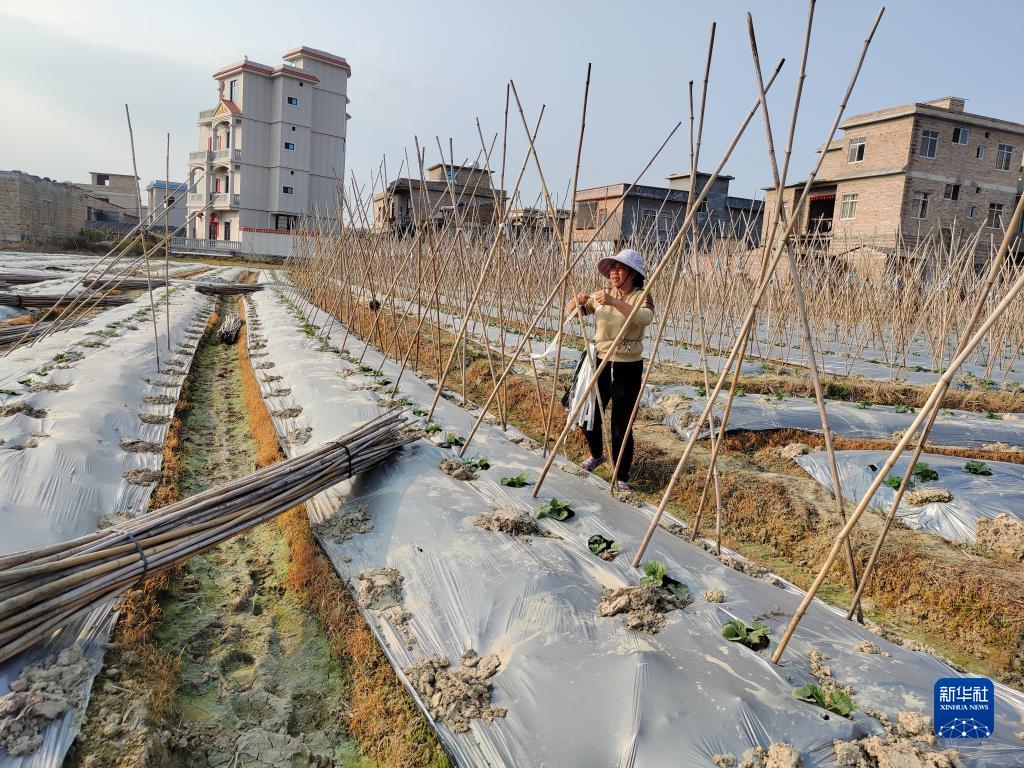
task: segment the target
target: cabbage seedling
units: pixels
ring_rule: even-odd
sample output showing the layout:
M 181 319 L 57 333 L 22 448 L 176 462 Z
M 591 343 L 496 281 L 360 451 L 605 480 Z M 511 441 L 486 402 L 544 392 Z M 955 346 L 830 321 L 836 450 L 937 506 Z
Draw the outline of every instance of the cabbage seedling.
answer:
M 481 458 L 475 460 L 463 462 L 464 466 L 469 470 L 473 472 L 482 471 L 489 469 L 491 465 L 486 458 L 481 457 Z
M 412 410 L 413 415 L 419 417 L 426 416 L 428 412 L 427 409 L 417 407 Z
M 925 462 L 919 462 L 915 464 L 911 474 L 913 477 L 922 482 L 926 482 L 939 479 L 939 475 L 937 471 L 933 469 Z
M 883 484 L 895 490 L 898 489 L 903 479 L 902 476 L 891 474 L 884 479 Z M 913 484 L 908 484 L 908 488 Z
M 667 575 L 665 566 L 660 560 L 652 560 L 644 563 L 645 576 L 641 578 L 641 584 L 650 584 L 666 590 L 684 603 L 689 602 L 689 589 L 685 584 Z
M 442 428 L 440 424 L 436 422 L 433 422 L 426 425 L 425 430 L 426 434 L 435 434 L 440 432 Z
M 520 475 L 505 477 L 501 478 L 500 483 L 503 486 L 514 488 L 518 488 L 523 487 L 528 484 L 525 473 L 518 474 Z
M 848 718 L 852 712 L 856 710 L 856 705 L 850 696 L 838 690 L 833 690 L 827 693 L 823 692 L 821 688 L 812 683 L 793 689 L 793 696 L 802 701 L 815 704 L 828 711 Z
M 464 439 L 458 435 L 450 432 L 442 443 L 442 447 L 446 447 L 450 448 L 464 445 Z
M 569 503 L 560 501 L 556 498 L 552 498 L 548 503 L 539 504 L 534 507 L 534 515 L 536 519 L 548 517 L 561 521 L 565 521 L 574 516 L 574 512 Z
M 968 473 L 981 476 L 990 476 L 993 474 L 990 466 L 984 461 L 971 459 L 967 461 L 964 468 Z
M 761 650 L 769 645 L 770 641 L 768 637 L 770 631 L 768 626 L 759 621 L 754 621 L 752 627 L 748 627 L 742 620 L 736 619 L 725 623 L 722 627 L 722 637 L 731 642 L 737 642 L 755 651 Z
M 620 551 L 621 547 L 620 543 L 616 541 L 607 539 L 599 534 L 595 534 L 588 539 L 588 548 L 596 555 L 606 552 L 616 554 Z

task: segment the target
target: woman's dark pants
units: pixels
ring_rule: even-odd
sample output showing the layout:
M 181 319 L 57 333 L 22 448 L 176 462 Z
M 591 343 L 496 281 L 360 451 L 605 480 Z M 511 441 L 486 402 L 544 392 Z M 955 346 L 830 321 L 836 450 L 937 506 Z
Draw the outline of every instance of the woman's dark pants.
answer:
M 610 405 L 611 438 L 613 454 L 609 458 L 612 468 L 625 440 L 625 448 L 621 464 L 616 479 L 628 479 L 632 463 L 634 449 L 632 429 L 627 436 L 626 430 L 633 407 L 639 395 L 643 369 L 643 360 L 632 362 L 611 362 L 601 373 L 598 380 L 600 402 L 606 413 Z M 601 457 L 604 453 L 602 425 L 599 412 L 595 416 L 593 429 L 583 431 L 589 449 L 593 457 Z M 597 366 L 603 362 L 597 358 Z

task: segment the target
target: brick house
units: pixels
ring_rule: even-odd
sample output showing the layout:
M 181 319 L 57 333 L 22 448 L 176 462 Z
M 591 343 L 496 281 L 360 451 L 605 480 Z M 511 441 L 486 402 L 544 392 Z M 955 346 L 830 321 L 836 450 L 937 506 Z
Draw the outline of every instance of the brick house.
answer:
M 630 190 L 628 182 L 577 190 L 573 238 L 577 242 L 596 241 L 620 245 L 629 242 L 636 244 L 646 241 L 666 244 L 672 240 L 685 220 L 689 196 L 690 173 L 680 173 L 667 176 L 668 187 L 636 185 Z M 741 240 L 748 248 L 758 244 L 761 232 L 762 203 L 756 200 L 730 196 L 728 192 L 731 176 L 719 175 L 696 216 L 696 227 L 704 236 Z M 695 187 L 699 192 L 710 178 L 710 174 L 698 172 Z M 624 197 L 622 204 L 616 211 L 616 204 Z
M 993 240 L 997 245 L 1019 194 L 1024 128 L 1022 124 L 964 112 L 965 99 L 949 97 L 929 102 L 908 104 L 849 117 L 840 127 L 845 134 L 827 146 L 823 163 L 795 230 L 798 239 L 838 251 L 866 243 L 887 252 L 901 242 L 911 246 L 923 239 L 939 237 L 946 244 L 953 238 L 961 242 L 981 230 L 976 253 L 987 253 Z M 806 182 L 800 180 L 787 186 L 782 199 L 789 213 Z M 775 189 L 766 189 L 766 233 L 775 207 Z

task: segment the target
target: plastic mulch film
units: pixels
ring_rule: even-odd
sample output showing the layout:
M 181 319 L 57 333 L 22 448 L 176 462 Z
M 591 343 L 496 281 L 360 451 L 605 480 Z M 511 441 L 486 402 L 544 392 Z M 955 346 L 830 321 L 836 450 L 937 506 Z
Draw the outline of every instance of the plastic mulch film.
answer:
M 1003 513 L 1024 521 L 1024 506 L 1021 502 L 1021 489 L 1024 484 L 1024 466 L 1002 462 L 985 462 L 992 475 L 971 474 L 965 469 L 966 459 L 923 453 L 920 460 L 938 473 L 939 479 L 925 482 L 914 480 L 914 489 L 942 488 L 950 492 L 952 500 L 944 503 L 934 502 L 912 507 L 908 494 L 904 496 L 897 515 L 908 526 L 930 532 L 954 542 L 974 542 L 975 527 L 979 519 L 989 519 Z M 843 496 L 857 502 L 866 492 L 889 455 L 889 451 L 837 451 L 836 460 Z M 795 461 L 817 481 L 833 491 L 826 453 L 820 451 L 796 457 Z M 895 496 L 895 489 L 882 484 L 872 498 L 871 505 L 887 513 Z M 911 456 L 906 454 L 894 466 L 891 476 L 901 478 L 907 470 Z
M 466 458 L 486 457 L 491 465 L 471 481 L 455 480 L 437 467 L 454 453 L 438 445 L 450 435 L 466 436 L 475 415 L 442 398 L 433 414 L 442 431 L 417 443 L 382 469 L 343 483 L 308 504 L 314 524 L 356 511 L 366 515 L 361 531 L 338 536 L 329 524 L 314 530 L 339 573 L 352 583 L 364 569 L 392 567 L 402 574 L 401 598 L 408 621 L 396 626 L 393 613 L 360 609 L 422 710 L 429 709 L 401 670 L 421 660 L 440 656 L 455 664 L 468 648 L 501 659 L 493 684 L 493 704 L 508 711 L 489 725 L 473 719 L 467 732 L 456 733 L 442 721 L 432 721 L 441 741 L 460 766 L 710 766 L 712 756 L 776 742 L 792 743 L 808 765 L 835 765 L 833 742 L 880 732 L 879 721 L 863 714 L 865 710 L 930 712 L 934 681 L 958 674 L 934 657 L 887 643 L 818 601 L 812 605 L 778 667 L 762 653 L 723 640 L 720 629 L 726 620 L 765 617 L 775 644 L 803 594 L 776 577 L 754 578 L 725 565 L 710 554 L 659 528 L 646 555 L 665 563 L 668 574 L 686 584 L 695 602 L 665 615 L 667 623 L 656 635 L 627 630 L 621 616 L 598 618 L 595 611 L 604 589 L 636 584 L 640 575 L 629 566 L 652 512 L 613 500 L 598 479 L 554 468 L 542 490 L 539 501 L 567 500 L 576 512 L 572 520 L 538 520 L 544 534 L 528 541 L 476 527 L 473 519 L 498 507 L 532 510 L 531 488 L 502 487 L 499 478 L 522 473 L 535 481 L 543 458 L 515 441 L 522 436 L 483 424 Z M 336 322 L 329 340 L 307 337 L 294 313 L 309 309 L 289 294 L 290 308 L 277 290 L 265 290 L 246 301 L 267 340 L 258 374 L 263 390 L 290 454 L 326 442 L 379 412 L 388 385 L 346 360 L 363 352 L 363 342 L 345 332 Z M 960 747 L 969 766 L 1008 766 L 1021 759 L 1021 743 L 1015 736 L 1024 708 L 1024 696 L 1000 685 L 995 737 Z M 858 710 L 847 720 L 793 699 L 792 689 L 812 680 L 808 652 L 823 651 L 835 677 L 853 687 Z M 432 387 L 406 372 L 398 395 L 421 407 L 430 403 Z M 593 533 L 621 543 L 622 553 L 611 563 L 594 556 L 586 544 Z M 706 602 L 700 595 L 711 588 L 724 592 L 723 603 Z M 380 354 L 370 348 L 362 364 L 373 369 L 382 364 Z M 854 651 L 866 640 L 890 655 Z M 383 360 L 382 377 L 392 381 L 398 366 Z M 289 390 L 286 399 L 270 395 L 271 389 Z
M 144 292 L 134 303 L 103 312 L 81 325 L 14 352 L 0 363 L 0 388 L 14 390 L 16 395 L 0 395 L 0 405 L 24 403 L 33 410 L 0 419 L 0 555 L 43 546 L 77 537 L 122 518 L 144 513 L 154 484 L 130 484 L 122 475 L 132 469 L 160 470 L 162 452 L 125 452 L 120 440 L 130 437 L 162 446 L 193 352 L 183 333 L 190 327 L 203 328 L 215 302 L 181 283 L 172 293 L 170 321 L 174 352 L 168 352 L 164 306 L 159 306 L 158 338 L 165 371 L 157 374 L 148 296 Z M 93 679 L 102 662 L 103 651 L 115 618 L 111 605 L 97 607 L 88 617 L 56 632 L 46 647 L 33 648 L 0 665 L 0 696 L 9 692 L 9 685 L 27 665 L 47 658 L 78 641 L 92 670 L 81 688 L 82 703 L 45 729 L 43 745 L 31 756 L 13 757 L 0 750 L 0 768 L 52 767 L 60 765 L 79 729 Z M 139 413 L 165 417 L 167 423 L 142 423 Z M 166 291 L 158 288 L 153 295 L 159 301 Z M 167 367 L 173 355 L 174 371 Z
M 933 445 L 968 448 L 1024 448 L 1024 426 L 1020 414 L 1006 414 L 997 419 L 975 412 L 942 409 L 929 434 L 929 443 Z M 734 398 L 726 431 L 792 429 L 820 433 L 822 429 L 816 402 L 812 398 L 790 397 L 778 398 L 761 394 L 749 394 Z M 825 405 L 832 433 L 848 438 L 884 440 L 901 437 L 916 417 L 913 412 L 898 413 L 894 406 L 870 405 L 864 408 L 855 403 L 828 400 Z M 665 419 L 685 439 L 689 437 L 691 423 L 702 411 L 706 402 L 692 387 L 676 386 L 663 389 L 652 395 L 653 401 L 675 394 L 692 398 L 689 402 L 679 401 L 677 409 Z M 726 398 L 723 392 L 716 407 L 716 414 L 721 412 Z

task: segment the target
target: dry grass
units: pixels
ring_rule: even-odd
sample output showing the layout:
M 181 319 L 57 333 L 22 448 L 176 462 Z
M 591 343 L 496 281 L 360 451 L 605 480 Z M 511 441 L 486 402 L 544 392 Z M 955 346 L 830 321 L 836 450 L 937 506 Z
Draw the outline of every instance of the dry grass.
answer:
M 333 655 L 344 663 L 349 675 L 349 731 L 357 740 L 364 755 L 381 768 L 404 768 L 408 766 L 448 766 L 449 762 L 435 736 L 413 703 L 359 612 L 348 590 L 312 536 L 305 507 L 297 505 L 273 522 L 284 536 L 290 554 L 285 585 L 296 594 L 306 610 L 317 616 L 329 640 Z M 246 325 L 243 325 L 237 345 L 240 365 L 244 400 L 257 450 L 257 465 L 263 467 L 282 459 L 276 431 L 261 396 L 255 374 L 249 363 L 246 345 Z M 239 310 L 244 318 L 244 303 L 239 296 Z
M 33 316 L 29 315 L 22 315 L 4 322 L 0 324 L 5 327 L 13 327 L 17 326 L 28 325 L 34 322 Z

